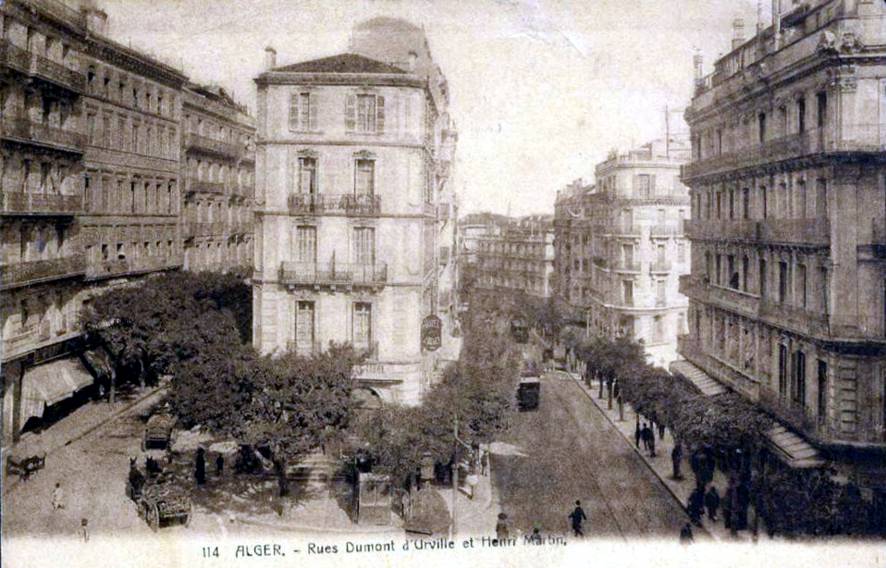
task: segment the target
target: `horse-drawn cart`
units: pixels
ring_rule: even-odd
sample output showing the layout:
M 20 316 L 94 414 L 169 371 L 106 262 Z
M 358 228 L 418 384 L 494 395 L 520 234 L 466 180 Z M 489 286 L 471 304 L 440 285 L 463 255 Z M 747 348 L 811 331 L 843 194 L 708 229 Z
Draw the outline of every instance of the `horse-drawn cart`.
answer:
M 192 509 L 192 503 L 185 489 L 176 483 L 174 477 L 171 473 L 162 473 L 156 478 L 146 477 L 133 463 L 130 469 L 127 495 L 135 502 L 138 509 L 139 516 L 143 517 L 152 530 L 156 531 L 163 525 L 168 525 L 177 522 L 187 526 L 190 521 Z
M 46 454 L 44 452 L 41 456 L 35 455 L 24 458 L 17 462 L 13 456 L 8 455 L 6 461 L 6 471 L 7 475 L 18 475 L 22 480 L 26 480 L 37 471 L 45 467 Z
M 145 450 L 152 448 L 169 448 L 172 442 L 173 431 L 176 423 L 176 419 L 171 413 L 165 412 L 161 412 L 150 417 L 146 423 L 144 437 L 142 443 L 142 449 Z

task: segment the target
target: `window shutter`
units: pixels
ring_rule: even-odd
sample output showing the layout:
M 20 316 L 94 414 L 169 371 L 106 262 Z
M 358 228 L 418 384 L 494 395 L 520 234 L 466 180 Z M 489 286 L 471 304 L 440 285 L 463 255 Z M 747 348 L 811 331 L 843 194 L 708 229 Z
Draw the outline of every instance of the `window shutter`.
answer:
M 350 132 L 354 131 L 356 127 L 356 95 L 347 95 L 345 105 L 345 122 L 346 130 Z
M 383 96 L 376 96 L 376 125 L 378 133 L 384 133 L 385 127 L 385 101 Z
M 299 97 L 298 92 L 290 95 L 289 123 L 289 129 L 292 131 L 297 131 L 299 126 L 298 122 L 299 114 Z
M 318 96 L 312 92 L 309 96 L 309 131 L 317 131 L 317 112 Z

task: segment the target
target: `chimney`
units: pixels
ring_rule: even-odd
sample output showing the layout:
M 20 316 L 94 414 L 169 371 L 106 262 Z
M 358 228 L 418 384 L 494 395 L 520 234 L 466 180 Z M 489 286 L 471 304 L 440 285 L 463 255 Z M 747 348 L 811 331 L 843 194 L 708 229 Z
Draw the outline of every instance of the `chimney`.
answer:
M 702 55 L 697 53 L 693 56 L 693 61 L 695 73 L 695 81 L 698 82 L 703 79 L 703 59 Z
M 84 15 L 88 33 L 92 35 L 105 35 L 108 15 L 98 6 L 96 0 L 82 0 L 80 4 L 80 12 Z
M 275 49 L 271 46 L 267 46 L 265 49 L 265 65 L 266 71 L 269 71 L 276 67 L 276 57 L 277 53 Z
M 733 22 L 733 32 L 732 49 L 735 49 L 739 46 L 745 41 L 745 37 L 744 33 L 745 27 L 744 20 L 741 18 L 736 18 Z

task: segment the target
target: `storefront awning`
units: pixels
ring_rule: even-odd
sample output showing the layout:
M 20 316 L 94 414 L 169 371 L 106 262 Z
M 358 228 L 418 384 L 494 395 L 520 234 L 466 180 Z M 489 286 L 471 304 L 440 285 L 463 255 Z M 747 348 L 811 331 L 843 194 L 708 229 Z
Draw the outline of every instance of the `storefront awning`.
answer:
M 684 377 L 694 385 L 700 392 L 706 396 L 715 396 L 726 392 L 726 388 L 706 373 L 688 361 L 675 361 L 670 364 L 670 371 L 674 374 L 678 374 Z
M 791 467 L 796 468 L 807 468 L 820 467 L 826 463 L 815 448 L 796 434 L 778 424 L 767 432 L 766 436 L 771 446 L 781 460 Z
M 93 383 L 93 378 L 76 356 L 55 361 L 27 369 L 22 381 L 22 412 L 21 419 L 23 424 L 31 417 L 42 417 L 46 407 L 59 402 L 71 396 L 79 390 Z

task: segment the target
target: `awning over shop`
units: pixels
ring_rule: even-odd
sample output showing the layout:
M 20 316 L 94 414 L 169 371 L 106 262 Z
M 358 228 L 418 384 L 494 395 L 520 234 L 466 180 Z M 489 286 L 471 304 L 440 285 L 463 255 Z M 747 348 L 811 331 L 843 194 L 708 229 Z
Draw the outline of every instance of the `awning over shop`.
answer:
M 94 349 L 83 351 L 82 356 L 86 366 L 96 378 L 100 377 L 108 379 L 112 376 L 114 367 L 109 354 L 104 347 L 99 347 Z
M 21 417 L 22 425 L 31 417 L 42 417 L 46 407 L 59 402 L 71 396 L 79 390 L 93 383 L 93 378 L 76 356 L 55 361 L 27 369 L 22 380 Z
M 792 468 L 811 468 L 823 466 L 825 461 L 815 448 L 796 434 L 779 425 L 777 425 L 767 432 L 767 439 L 779 458 Z
M 670 364 L 670 371 L 675 374 L 678 374 L 684 377 L 694 385 L 700 392 L 706 396 L 713 396 L 725 393 L 727 389 L 706 373 L 688 361 L 675 361 Z

